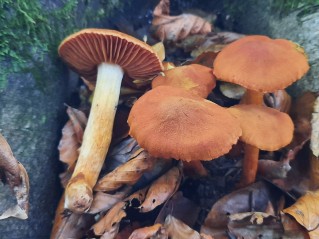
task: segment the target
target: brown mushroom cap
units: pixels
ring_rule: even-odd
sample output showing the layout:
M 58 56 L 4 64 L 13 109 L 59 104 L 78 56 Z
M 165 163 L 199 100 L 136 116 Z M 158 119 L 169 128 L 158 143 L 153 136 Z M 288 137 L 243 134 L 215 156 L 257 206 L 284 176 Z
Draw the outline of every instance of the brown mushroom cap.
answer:
M 161 85 L 167 85 L 184 89 L 199 96 L 206 99 L 208 95 L 216 85 L 216 81 L 213 74 L 212 69 L 198 64 L 193 64 L 189 65 L 181 66 L 165 71 L 165 76 L 159 76 L 155 78 L 152 82 L 152 89 Z
M 230 113 L 234 115 L 239 121 L 242 129 L 242 135 L 240 139 L 241 140 L 246 143 L 257 147 L 262 150 L 272 151 L 277 150 L 287 145 L 291 142 L 293 135 L 294 126 L 292 121 L 290 117 L 286 114 L 274 109 L 268 107 L 255 105 L 246 105 L 242 104 L 240 105 L 236 105 L 228 109 Z
M 263 92 L 273 92 L 273 91 L 285 88 L 302 77 L 309 69 L 307 57 L 303 49 L 298 45 L 289 40 L 281 39 L 271 39 L 265 36 L 257 36 L 244 37 L 230 44 L 219 53 L 214 62 L 214 73 L 216 77 L 222 80 L 238 84 L 243 86 L 248 89 Z
M 101 62 L 116 64 L 122 67 L 125 73 L 126 73 L 132 78 L 150 78 L 155 76 L 164 69 L 160 60 L 149 45 L 131 36 L 114 30 L 98 29 L 85 29 L 67 37 L 59 46 L 59 54 L 70 67 L 77 72 L 87 80 L 92 81 L 96 81 L 97 67 Z
M 182 89 L 168 86 L 159 86 L 143 95 L 134 105 L 131 110 L 128 120 L 130 127 L 130 135 L 135 138 L 141 147 L 146 149 L 152 155 L 156 157 L 181 159 L 186 161 L 197 160 L 211 160 L 227 153 L 236 142 L 241 134 L 241 130 L 239 124 L 234 117 L 223 108 L 211 102 L 190 93 Z

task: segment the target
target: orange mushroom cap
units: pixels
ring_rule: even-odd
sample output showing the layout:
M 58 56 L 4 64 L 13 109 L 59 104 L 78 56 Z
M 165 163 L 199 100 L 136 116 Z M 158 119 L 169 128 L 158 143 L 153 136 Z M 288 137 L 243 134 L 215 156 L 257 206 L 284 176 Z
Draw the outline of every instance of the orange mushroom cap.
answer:
M 115 64 L 119 65 L 131 78 L 148 78 L 155 77 L 159 72 L 163 71 L 162 63 L 151 47 L 145 43 L 131 36 L 114 30 L 98 29 L 85 29 L 67 37 L 60 45 L 58 50 L 59 54 L 68 65 L 82 76 L 89 81 L 96 81 L 97 67 L 102 62 Z
M 262 92 L 272 92 L 276 90 L 283 89 L 299 79 L 309 70 L 309 66 L 305 52 L 300 46 L 288 40 L 282 39 L 270 39 L 269 37 L 256 35 L 257 36 L 246 36 L 228 45 L 219 53 L 214 62 L 214 73 L 216 77 L 224 81 L 235 83 L 243 86 L 249 89 Z
M 247 105 L 241 104 L 228 108 L 229 112 L 235 116 L 239 120 L 242 130 L 242 135 L 240 140 L 246 143 L 254 146 L 262 150 L 273 151 L 277 150 L 287 145 L 291 142 L 293 136 L 294 126 L 292 121 L 288 114 L 279 111 L 268 107 L 256 105 Z
M 233 116 L 225 109 L 211 102 L 190 93 L 182 89 L 168 86 L 159 86 L 145 94 L 135 103 L 131 110 L 128 120 L 130 126 L 130 130 L 129 134 L 136 139 L 140 146 L 148 151 L 152 155 L 156 157 L 181 159 L 186 161 L 197 160 L 211 160 L 227 153 L 236 142 L 241 134 L 241 130 L 239 124 Z
M 181 66 L 165 71 L 165 76 L 157 76 L 152 82 L 152 88 L 162 85 L 167 85 L 184 89 L 203 98 L 207 98 L 208 95 L 216 85 L 216 81 L 213 74 L 212 69 L 198 64 L 192 64 L 190 65 Z

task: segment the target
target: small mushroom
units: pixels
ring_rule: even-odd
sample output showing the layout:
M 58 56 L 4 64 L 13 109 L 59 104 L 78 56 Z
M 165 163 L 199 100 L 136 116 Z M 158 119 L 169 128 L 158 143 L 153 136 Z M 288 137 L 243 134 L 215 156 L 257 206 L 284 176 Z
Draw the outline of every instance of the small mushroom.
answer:
M 140 146 L 146 150 L 155 157 L 167 158 L 173 158 L 187 161 L 198 160 L 211 160 L 227 153 L 236 142 L 241 134 L 241 130 L 238 121 L 225 109 L 212 102 L 206 100 L 200 97 L 178 88 L 167 86 L 158 86 L 145 94 L 137 100 L 131 110 L 128 120 L 130 126 L 130 130 L 129 134 L 136 139 Z
M 245 104 L 252 104 L 261 105 L 263 101 L 263 94 L 267 92 L 273 92 L 277 90 L 285 88 L 302 77 L 309 69 L 307 58 L 303 48 L 289 40 L 281 39 L 271 39 L 265 36 L 256 35 L 254 36 L 246 36 L 228 45 L 219 53 L 214 62 L 214 73 L 217 78 L 223 81 L 239 84 L 247 89 L 245 96 Z M 257 169 L 259 150 L 255 147 L 247 146 L 245 150 L 245 156 L 244 161 L 249 159 L 249 162 L 244 162 L 244 165 L 248 165 L 248 168 L 243 168 L 242 183 L 243 186 L 254 182 L 256 173 L 247 173 L 252 168 Z M 250 156 L 246 154 L 252 154 L 256 156 Z
M 112 136 L 113 123 L 119 97 L 123 74 L 126 73 L 132 78 L 149 78 L 154 77 L 163 70 L 161 62 L 150 46 L 128 35 L 113 30 L 93 29 L 84 29 L 66 38 L 59 46 L 59 54 L 68 65 L 72 69 L 77 72 L 88 81 L 95 82 L 95 91 L 87 126 L 84 133 L 83 141 L 78 160 L 72 176 L 66 188 L 65 199 L 65 207 L 77 213 L 81 213 L 90 208 L 92 200 L 92 188 L 95 184 L 107 153 Z
M 241 105 L 236 105 L 228 109 L 230 113 L 236 117 L 240 123 L 242 130 L 242 135 L 239 139 L 246 144 L 245 153 L 245 160 L 243 160 L 243 167 L 248 178 L 256 177 L 257 169 L 257 165 L 249 163 L 256 158 L 258 159 L 255 148 L 270 151 L 275 151 L 287 145 L 291 142 L 293 136 L 294 126 L 292 121 L 289 115 L 274 109 L 263 106 L 255 105 Z M 240 186 L 247 184 L 249 182 L 241 181 Z
M 165 71 L 164 72 L 165 76 L 157 76 L 152 82 L 152 89 L 161 85 L 167 85 L 175 87 L 182 88 L 195 94 L 203 98 L 207 98 L 208 95 L 216 85 L 216 81 L 213 74 L 212 69 L 198 64 L 193 64 L 189 65 L 181 66 Z

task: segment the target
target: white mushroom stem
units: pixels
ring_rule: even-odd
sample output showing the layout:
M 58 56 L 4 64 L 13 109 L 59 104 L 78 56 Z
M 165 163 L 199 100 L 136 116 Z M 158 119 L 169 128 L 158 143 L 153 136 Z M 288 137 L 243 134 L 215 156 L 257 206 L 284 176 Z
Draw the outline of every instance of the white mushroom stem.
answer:
M 112 137 L 112 132 L 114 119 L 118 103 L 122 79 L 123 75 L 123 71 L 121 67 L 113 64 L 101 63 L 98 67 L 97 81 L 90 113 L 87 125 L 84 133 L 82 145 L 80 150 L 80 154 L 74 171 L 70 180 L 66 188 L 65 207 L 77 213 L 82 213 L 89 209 L 93 199 L 92 190 L 96 182 L 105 159 Z

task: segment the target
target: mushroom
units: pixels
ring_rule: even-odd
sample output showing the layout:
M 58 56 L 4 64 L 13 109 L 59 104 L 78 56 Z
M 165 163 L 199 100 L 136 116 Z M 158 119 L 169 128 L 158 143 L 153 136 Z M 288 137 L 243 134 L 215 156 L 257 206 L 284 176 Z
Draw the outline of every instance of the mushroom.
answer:
M 244 37 L 228 45 L 219 53 L 214 62 L 214 74 L 220 80 L 233 83 L 238 84 L 247 88 L 245 99 L 245 104 L 252 104 L 261 105 L 263 101 L 263 94 L 267 92 L 273 92 L 277 90 L 285 88 L 302 77 L 308 71 L 309 67 L 306 54 L 300 46 L 288 40 L 282 39 L 271 39 L 265 36 L 256 35 Z M 250 168 L 257 168 L 259 151 L 257 147 L 246 146 L 244 161 L 249 160 L 243 164 L 249 166 L 243 169 L 242 185 L 246 185 L 254 182 L 255 178 L 256 172 L 247 174 L 247 171 L 251 171 Z
M 212 69 L 198 64 L 190 64 L 192 65 L 179 66 L 166 71 L 164 71 L 165 76 L 157 76 L 152 82 L 152 88 L 162 85 L 167 85 L 175 87 L 182 88 L 191 92 L 203 98 L 207 98 L 208 95 L 216 85 L 216 81 L 213 74 Z
M 146 150 L 154 157 L 169 158 L 173 158 L 187 161 L 198 160 L 211 160 L 227 153 L 236 142 L 241 134 L 241 129 L 237 120 L 225 109 L 214 103 L 181 89 L 169 86 L 158 86 L 148 92 L 138 99 L 132 108 L 128 120 L 130 130 L 129 134 L 136 139 L 140 146 Z
M 95 29 L 85 29 L 67 37 L 59 46 L 59 54 L 68 65 L 72 69 L 77 72 L 87 80 L 96 84 L 95 91 L 87 126 L 85 130 L 82 145 L 77 163 L 71 178 L 66 188 L 65 201 L 65 207 L 77 213 L 81 213 L 90 208 L 92 200 L 92 188 L 95 184 L 107 153 L 112 136 L 112 130 L 114 118 L 118 102 L 123 74 L 126 73 L 132 78 L 140 78 L 144 79 L 154 77 L 163 70 L 161 62 L 150 46 L 128 35 L 113 30 Z

